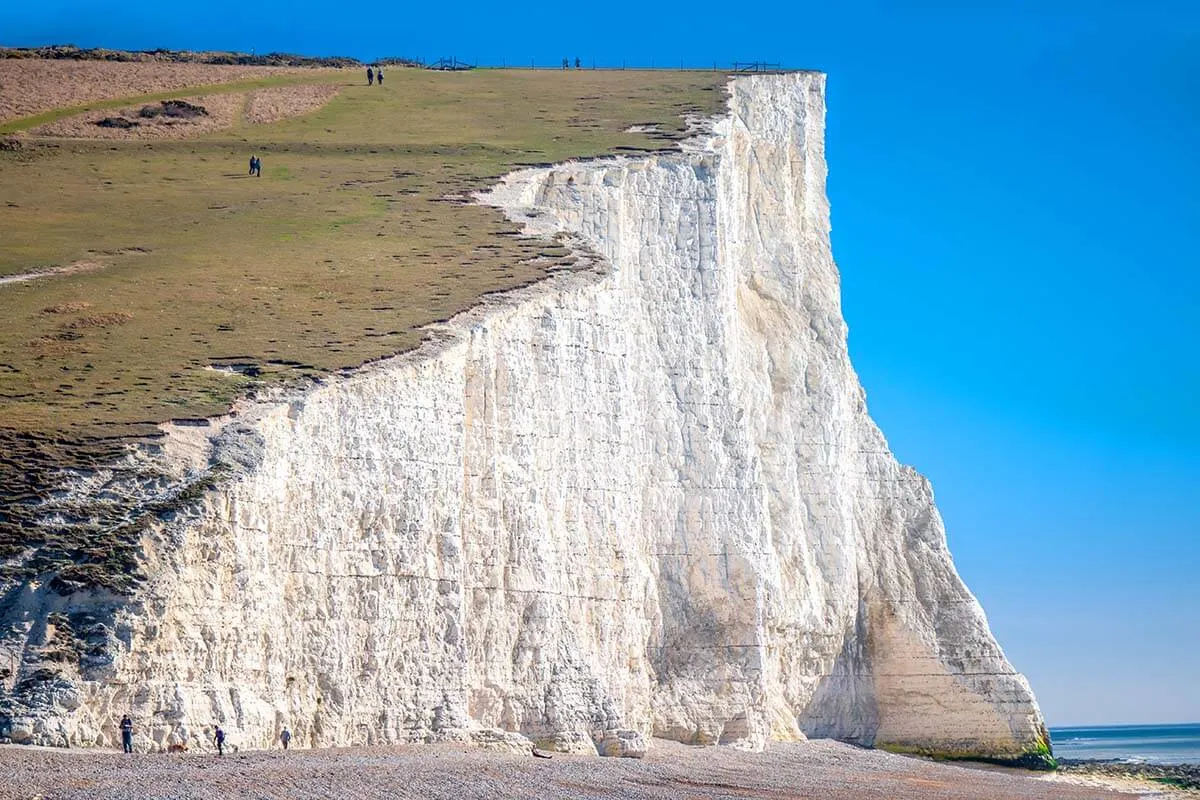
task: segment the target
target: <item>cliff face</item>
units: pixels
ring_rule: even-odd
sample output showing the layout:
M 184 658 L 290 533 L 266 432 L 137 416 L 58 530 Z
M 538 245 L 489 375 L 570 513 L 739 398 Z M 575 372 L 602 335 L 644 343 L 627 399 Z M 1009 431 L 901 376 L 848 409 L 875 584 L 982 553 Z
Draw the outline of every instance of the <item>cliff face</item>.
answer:
M 191 510 L 144 536 L 148 582 L 130 600 L 81 594 L 61 599 L 32 581 L 10 589 L 4 645 L 20 662 L 7 680 L 10 736 L 23 741 L 113 742 L 119 715 L 131 711 L 150 740 L 197 740 L 217 721 L 243 746 L 266 746 L 285 723 L 303 744 L 324 745 L 470 736 L 506 740 L 500 729 L 568 750 L 636 751 L 640 735 L 759 748 L 769 739 L 821 736 L 944 754 L 1014 759 L 1046 749 L 1045 733 L 1034 697 L 989 633 L 983 611 L 956 575 L 927 480 L 896 462 L 872 420 L 847 354 L 825 193 L 823 76 L 796 74 L 735 79 L 728 116 L 681 154 L 564 165 L 515 173 L 484 198 L 541 234 L 562 234 L 596 257 L 592 269 L 568 272 L 452 320 L 418 353 L 382 362 L 294 398 L 248 404 L 230 419 L 170 431 L 159 461 L 193 478 L 220 464 L 226 477 Z M 90 656 L 57 661 L 56 676 L 33 674 L 54 635 L 53 616 L 98 621 Z

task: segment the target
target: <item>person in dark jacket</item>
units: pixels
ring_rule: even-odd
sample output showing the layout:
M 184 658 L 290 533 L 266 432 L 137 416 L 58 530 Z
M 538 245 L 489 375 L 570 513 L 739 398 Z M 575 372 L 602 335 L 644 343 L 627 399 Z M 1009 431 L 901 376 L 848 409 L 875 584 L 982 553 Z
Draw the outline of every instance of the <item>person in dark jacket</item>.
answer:
M 284 727 L 280 735 L 280 739 L 283 749 L 288 750 L 292 735 L 288 728 Z
M 377 69 L 376 77 L 378 85 L 383 86 L 384 76 L 382 68 Z
M 223 747 L 225 740 L 225 732 L 217 725 L 215 732 L 214 741 L 218 750 L 218 754 L 219 756 L 223 755 Z
M 123 749 L 124 753 L 133 753 L 133 748 L 132 740 L 133 724 L 131 718 L 127 715 L 124 715 L 120 723 L 120 729 Z
M 372 68 L 368 66 L 367 73 L 368 85 L 372 85 L 374 78 L 374 72 Z

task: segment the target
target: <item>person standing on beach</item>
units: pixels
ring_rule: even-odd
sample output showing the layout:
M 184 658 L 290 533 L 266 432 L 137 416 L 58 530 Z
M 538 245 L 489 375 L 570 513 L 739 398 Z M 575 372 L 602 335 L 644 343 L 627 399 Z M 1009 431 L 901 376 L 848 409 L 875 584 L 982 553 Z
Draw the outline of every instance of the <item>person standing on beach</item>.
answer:
M 218 750 L 218 755 L 223 756 L 223 747 L 225 740 L 225 733 L 218 725 L 215 730 L 214 741 Z
M 384 76 L 382 68 L 378 68 L 376 74 L 376 78 L 378 85 L 383 86 Z
M 367 71 L 368 86 L 373 85 L 374 76 L 374 72 L 372 68 L 368 66 Z
M 284 727 L 280 735 L 280 739 L 282 746 L 285 751 L 288 750 L 290 741 L 292 736 L 287 727 Z
M 257 156 L 252 155 L 250 159 L 249 166 L 249 175 L 254 175 L 257 164 Z
M 133 724 L 131 719 L 126 713 L 123 717 L 120 723 L 120 729 L 123 749 L 124 753 L 130 754 L 133 752 L 132 739 Z

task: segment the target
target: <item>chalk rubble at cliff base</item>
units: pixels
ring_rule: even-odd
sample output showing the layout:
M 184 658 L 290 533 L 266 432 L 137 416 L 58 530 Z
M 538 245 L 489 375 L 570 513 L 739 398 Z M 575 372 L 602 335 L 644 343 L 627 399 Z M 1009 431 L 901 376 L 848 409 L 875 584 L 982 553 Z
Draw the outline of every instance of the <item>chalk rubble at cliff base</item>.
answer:
M 728 114 L 678 153 L 569 164 L 514 173 L 483 197 L 538 234 L 564 234 L 599 257 L 596 269 L 568 272 L 494 300 L 431 331 L 432 344 L 298 394 L 245 402 L 228 419 L 169 427 L 158 451 L 129 456 L 156 468 L 79 477 L 79 504 L 112 491 L 161 493 L 164 480 L 195 486 L 214 473 L 221 479 L 142 534 L 143 583 L 127 597 L 95 593 L 56 594 L 44 579 L 5 586 L 0 662 L 15 662 L 0 697 L 0 721 L 13 741 L 113 746 L 123 712 L 138 720 L 138 747 L 207 746 L 215 722 L 246 747 L 268 747 L 285 724 L 306 747 L 471 739 L 620 755 L 644 755 L 648 737 L 761 750 L 767 741 L 825 737 L 935 755 L 1037 760 L 1047 753 L 1046 729 L 1028 683 L 1006 661 L 977 602 L 956 574 L 928 481 L 892 457 L 848 358 L 825 190 L 823 75 L 798 73 L 733 80 Z M 84 652 L 50 661 L 39 656 L 61 627 L 88 631 Z

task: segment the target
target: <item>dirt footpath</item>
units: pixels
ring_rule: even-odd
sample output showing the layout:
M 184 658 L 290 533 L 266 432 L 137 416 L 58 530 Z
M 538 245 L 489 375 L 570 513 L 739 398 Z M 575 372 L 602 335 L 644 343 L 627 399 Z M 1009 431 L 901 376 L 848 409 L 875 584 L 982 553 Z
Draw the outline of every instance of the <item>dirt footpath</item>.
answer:
M 727 748 L 696 748 L 659 740 L 644 761 L 558 755 L 546 760 L 444 745 L 260 752 L 225 755 L 131 755 L 94 751 L 66 751 L 13 747 L 0 748 L 0 798 L 58 800 L 126 798 L 141 800 L 244 798 L 260 800 L 315 798 L 410 798 L 414 800 L 526 800 L 533 798 L 576 800 L 627 798 L 634 800 L 728 800 L 748 798 L 783 800 L 1074 800 L 1131 797 L 1093 788 L 1066 785 L 1012 771 L 984 770 L 927 762 L 827 741 L 773 745 L 765 754 L 747 754 Z

